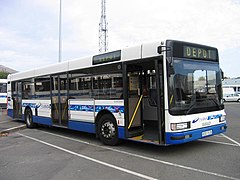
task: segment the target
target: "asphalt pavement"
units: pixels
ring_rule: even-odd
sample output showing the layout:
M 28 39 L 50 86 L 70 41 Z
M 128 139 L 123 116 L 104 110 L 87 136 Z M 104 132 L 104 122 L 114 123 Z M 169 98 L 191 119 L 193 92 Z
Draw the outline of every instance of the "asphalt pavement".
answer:
M 25 124 L 20 121 L 16 121 L 12 122 L 11 118 L 6 117 L 6 114 L 2 113 L 0 122 L 1 132 L 3 132 L 14 127 L 24 126 L 9 132 L 4 136 L 0 137 L 0 180 L 23 180 L 27 179 L 46 180 L 50 179 L 54 180 L 69 179 L 102 179 L 106 180 L 111 179 L 171 179 L 185 179 L 240 179 L 240 115 L 239 111 L 240 107 L 240 103 L 226 103 L 225 108 L 227 113 L 228 127 L 227 132 L 223 134 L 188 143 L 174 146 L 162 147 L 148 144 L 126 141 L 117 146 L 111 147 L 103 145 L 95 136 L 91 134 L 56 128 L 52 128 L 41 126 L 35 129 L 25 129 Z
M 15 120 L 14 121 L 8 116 L 7 115 L 7 110 L 5 109 L 0 108 L 0 136 L 5 136 L 9 134 L 10 132 L 14 132 L 22 129 L 25 129 L 26 127 L 25 123 L 23 121 L 19 121 Z

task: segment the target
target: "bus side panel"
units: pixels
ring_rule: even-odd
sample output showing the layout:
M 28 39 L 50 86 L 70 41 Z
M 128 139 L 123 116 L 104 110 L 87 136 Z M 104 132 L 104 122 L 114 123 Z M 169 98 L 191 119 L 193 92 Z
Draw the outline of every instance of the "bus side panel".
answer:
M 124 126 L 124 100 L 96 100 L 95 103 L 95 109 L 96 113 L 95 116 L 97 116 L 97 113 L 103 110 L 106 110 L 112 113 L 113 116 L 115 117 L 117 125 L 120 127 L 120 126 Z
M 82 100 L 78 99 L 70 99 L 69 102 L 69 111 L 70 115 L 69 117 L 69 121 L 79 121 L 91 123 L 94 123 L 94 99 L 86 99 Z
M 188 142 L 203 138 L 218 134 L 222 133 L 226 131 L 226 123 L 221 124 L 208 127 L 198 129 L 182 132 L 176 132 L 174 133 L 166 132 L 166 144 L 179 144 Z
M 115 117 L 118 128 L 118 137 L 121 139 L 125 139 L 125 130 L 124 123 L 124 100 L 95 100 L 95 108 L 96 114 L 95 114 L 97 117 L 97 113 L 103 110 L 106 110 L 112 113 L 113 116 Z
M 104 100 L 84 99 L 70 99 L 69 102 L 69 121 L 68 125 L 69 129 L 86 132 L 92 133 L 96 133 L 96 129 L 95 118 L 96 118 L 98 113 L 103 110 L 106 110 L 111 113 L 115 117 L 117 125 L 118 125 L 118 137 L 122 139 L 126 138 L 125 137 L 124 120 L 124 108 L 123 104 L 124 104 L 123 100 Z
M 121 139 L 126 139 L 125 134 L 125 128 L 123 127 L 118 127 L 118 137 Z
M 24 121 L 24 114 L 26 107 L 31 108 L 32 113 L 33 117 L 33 122 L 36 123 L 52 126 L 50 125 L 53 125 L 51 117 L 51 101 L 49 100 L 22 100 L 22 109 L 23 115 L 22 113 L 22 118 Z
M 68 125 L 69 129 L 80 131 L 91 133 L 96 133 L 95 128 L 96 130 L 95 124 L 86 122 L 74 121 L 69 121 Z
M 33 117 L 33 122 L 36 123 L 46 125 L 52 126 L 53 125 L 52 120 L 52 119 L 48 117 L 34 116 Z
M 37 112 L 36 110 L 37 116 L 45 117 L 47 117 L 51 118 L 51 100 L 38 100 L 37 107 L 36 105 Z

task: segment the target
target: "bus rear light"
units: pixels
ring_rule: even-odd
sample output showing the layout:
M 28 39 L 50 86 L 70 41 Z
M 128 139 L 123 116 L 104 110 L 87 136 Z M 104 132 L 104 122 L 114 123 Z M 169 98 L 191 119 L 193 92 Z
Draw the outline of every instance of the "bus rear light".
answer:
M 186 129 L 190 128 L 190 122 L 185 122 L 183 123 L 171 123 L 171 130 L 173 131 Z

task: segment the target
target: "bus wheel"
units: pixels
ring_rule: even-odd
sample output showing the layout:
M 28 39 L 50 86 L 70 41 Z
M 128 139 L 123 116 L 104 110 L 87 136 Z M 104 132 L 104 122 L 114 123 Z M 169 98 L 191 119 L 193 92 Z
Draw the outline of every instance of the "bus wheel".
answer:
M 30 109 L 26 109 L 25 114 L 25 120 L 27 128 L 31 128 L 35 127 L 35 124 L 33 123 L 32 112 Z
M 104 144 L 109 145 L 117 145 L 119 141 L 118 136 L 118 128 L 115 120 L 113 116 L 109 114 L 104 114 L 99 120 L 98 125 L 98 129 L 97 131 L 100 139 Z

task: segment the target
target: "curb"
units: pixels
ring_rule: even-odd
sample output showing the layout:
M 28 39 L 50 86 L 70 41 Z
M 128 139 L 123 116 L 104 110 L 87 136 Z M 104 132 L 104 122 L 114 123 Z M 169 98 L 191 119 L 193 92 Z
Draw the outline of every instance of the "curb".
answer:
M 24 125 L 26 124 L 14 127 L 0 131 L 0 137 L 7 136 L 8 136 L 8 134 L 19 130 L 26 129 L 26 125 Z

